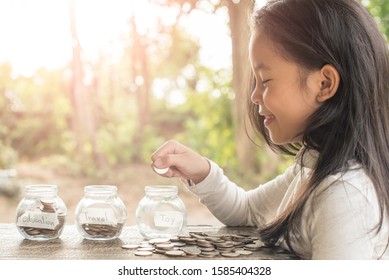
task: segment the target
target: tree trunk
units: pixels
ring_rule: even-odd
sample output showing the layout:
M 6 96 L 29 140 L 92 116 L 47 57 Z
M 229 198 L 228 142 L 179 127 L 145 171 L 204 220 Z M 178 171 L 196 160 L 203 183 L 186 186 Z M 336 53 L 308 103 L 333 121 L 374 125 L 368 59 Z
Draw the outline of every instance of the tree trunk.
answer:
M 83 155 L 85 154 L 85 144 L 88 144 L 92 146 L 92 153 L 94 156 L 96 152 L 95 141 L 95 129 L 95 121 L 93 111 L 93 102 L 89 92 L 83 82 L 84 76 L 82 58 L 82 49 L 77 34 L 75 12 L 75 0 L 69 0 L 69 14 L 72 42 L 72 53 L 73 53 L 71 69 L 72 69 L 72 75 L 70 89 L 70 95 L 73 111 L 71 122 L 72 129 L 76 138 L 77 147 L 75 153 Z
M 151 86 L 149 68 L 149 63 L 147 55 L 147 48 L 148 48 L 146 40 L 144 39 L 140 33 L 139 35 L 134 15 L 130 20 L 133 44 L 131 52 L 131 77 L 137 105 L 137 126 L 136 133 L 133 140 L 134 148 L 134 161 L 141 161 L 140 149 L 144 139 L 144 129 L 149 123 L 150 114 L 149 103 L 151 91 Z
M 248 56 L 249 36 L 250 38 L 249 21 L 248 16 L 254 4 L 253 1 L 248 0 L 240 1 L 235 4 L 233 1 L 229 0 L 228 5 L 232 45 L 233 75 L 233 89 L 235 93 L 235 97 L 233 105 L 233 112 L 235 116 L 236 124 L 236 132 L 237 158 L 240 171 L 249 172 L 257 172 L 259 168 L 254 151 L 255 146 L 251 141 L 247 135 L 248 131 L 250 135 L 251 126 L 247 125 L 247 132 L 246 129 L 245 123 L 249 123 L 247 119 L 247 112 L 246 104 L 247 100 L 250 96 L 249 92 L 250 88 L 249 84 L 250 70 L 250 66 Z

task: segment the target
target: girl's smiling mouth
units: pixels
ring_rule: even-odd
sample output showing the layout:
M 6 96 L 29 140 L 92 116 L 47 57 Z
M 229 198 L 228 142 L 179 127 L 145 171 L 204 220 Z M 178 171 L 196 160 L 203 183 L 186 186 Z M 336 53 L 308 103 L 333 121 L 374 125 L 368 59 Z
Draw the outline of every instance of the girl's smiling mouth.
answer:
M 273 115 L 263 115 L 264 119 L 264 125 L 266 126 L 270 125 L 270 124 L 275 118 L 275 116 Z

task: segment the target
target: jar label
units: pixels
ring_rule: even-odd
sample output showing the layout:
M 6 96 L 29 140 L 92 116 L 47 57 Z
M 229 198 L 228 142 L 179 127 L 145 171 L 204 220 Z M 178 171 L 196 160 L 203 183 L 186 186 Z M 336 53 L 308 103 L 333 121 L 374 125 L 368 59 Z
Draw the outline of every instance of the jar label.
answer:
M 158 227 L 174 227 L 181 226 L 183 222 L 183 216 L 181 212 L 175 211 L 155 211 L 154 216 L 154 225 Z
M 79 216 L 79 222 L 82 224 L 108 224 L 112 225 L 112 224 L 116 225 L 117 224 L 117 220 L 114 213 L 113 209 L 109 208 L 87 208 L 83 209 Z
M 17 224 L 18 226 L 31 227 L 49 229 L 55 229 L 59 222 L 57 213 L 47 213 L 32 211 L 27 211 L 18 217 Z

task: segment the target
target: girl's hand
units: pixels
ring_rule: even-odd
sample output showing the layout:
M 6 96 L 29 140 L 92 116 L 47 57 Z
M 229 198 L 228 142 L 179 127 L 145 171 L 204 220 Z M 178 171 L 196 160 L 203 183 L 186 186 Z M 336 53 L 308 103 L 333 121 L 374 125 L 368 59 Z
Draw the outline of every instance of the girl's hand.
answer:
M 189 148 L 174 140 L 170 140 L 165 143 L 152 154 L 151 159 L 153 168 L 157 168 L 156 172 L 160 175 L 166 177 L 181 177 L 187 180 L 192 180 L 196 184 L 204 180 L 210 171 L 210 165 L 207 159 L 203 157 Z M 167 173 L 161 174 L 164 170 Z M 167 172 L 165 168 L 168 168 Z

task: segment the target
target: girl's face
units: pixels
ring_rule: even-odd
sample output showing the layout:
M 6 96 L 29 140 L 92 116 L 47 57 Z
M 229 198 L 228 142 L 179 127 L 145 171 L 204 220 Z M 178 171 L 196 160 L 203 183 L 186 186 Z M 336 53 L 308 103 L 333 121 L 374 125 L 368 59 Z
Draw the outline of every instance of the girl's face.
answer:
M 308 80 L 301 82 L 301 68 L 296 64 L 286 60 L 277 51 L 273 42 L 265 36 L 259 31 L 255 31 L 251 37 L 249 51 L 249 56 L 256 82 L 254 91 L 251 96 L 251 101 L 259 106 L 259 114 L 264 116 L 264 125 L 268 129 L 271 140 L 278 145 L 301 142 L 303 133 L 306 127 L 308 117 L 317 110 L 320 104 L 316 99 L 320 91 L 317 87 L 318 80 L 314 72 L 306 75 Z

